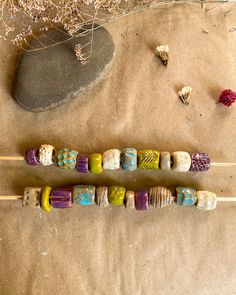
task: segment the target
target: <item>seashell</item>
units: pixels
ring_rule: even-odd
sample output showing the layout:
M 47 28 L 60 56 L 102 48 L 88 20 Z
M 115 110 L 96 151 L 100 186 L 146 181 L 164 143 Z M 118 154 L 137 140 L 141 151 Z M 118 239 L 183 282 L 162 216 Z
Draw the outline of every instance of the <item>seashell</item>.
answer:
M 169 49 L 168 45 L 159 45 L 161 46 L 157 46 L 155 51 L 157 56 L 159 56 L 165 66 L 167 66 L 169 59 Z
M 189 104 L 189 99 L 192 91 L 192 87 L 188 86 L 186 86 L 182 88 L 178 93 L 179 97 L 181 100 L 183 104 Z

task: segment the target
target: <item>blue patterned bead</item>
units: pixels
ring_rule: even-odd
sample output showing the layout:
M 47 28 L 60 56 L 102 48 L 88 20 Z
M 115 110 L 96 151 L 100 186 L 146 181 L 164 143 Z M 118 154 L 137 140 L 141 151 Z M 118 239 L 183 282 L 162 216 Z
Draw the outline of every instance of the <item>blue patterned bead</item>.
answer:
M 77 204 L 84 205 L 93 205 L 95 201 L 95 186 L 91 185 L 78 185 L 73 187 L 73 202 Z
M 122 169 L 128 172 L 131 172 L 137 169 L 137 150 L 133 148 L 126 148 L 122 150 L 121 157 L 121 165 Z
M 54 159 L 55 164 L 60 167 L 64 169 L 74 169 L 76 165 L 76 161 L 78 153 L 77 151 L 68 149 L 66 148 L 67 149 L 60 150 L 56 155 Z
M 178 187 L 176 188 L 177 196 L 177 203 L 178 205 L 187 206 L 191 206 L 195 204 L 197 200 L 197 192 L 194 188 L 186 187 Z

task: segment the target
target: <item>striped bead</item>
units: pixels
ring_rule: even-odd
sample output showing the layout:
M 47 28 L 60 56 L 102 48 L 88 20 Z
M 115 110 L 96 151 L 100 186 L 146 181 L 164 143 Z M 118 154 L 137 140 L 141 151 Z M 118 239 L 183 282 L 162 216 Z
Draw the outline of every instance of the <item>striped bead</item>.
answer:
M 191 154 L 191 156 L 192 163 L 191 164 L 191 168 L 190 170 L 194 172 L 199 172 L 206 171 L 210 169 L 210 164 L 211 162 L 209 157 L 207 153 L 195 153 Z
M 168 189 L 164 187 L 160 186 L 156 186 L 158 187 L 153 187 L 149 189 L 149 193 L 150 203 L 153 207 L 158 208 L 162 208 L 172 204 L 172 192 Z
M 56 188 L 58 189 L 53 189 L 51 193 L 50 198 L 51 205 L 55 208 L 62 208 L 60 209 L 67 208 L 71 208 L 72 206 L 72 191 L 71 189 L 63 188 Z
M 78 185 L 73 187 L 73 202 L 77 204 L 84 205 L 93 205 L 95 201 L 95 186 L 91 185 Z
M 141 169 L 159 169 L 159 166 L 160 152 L 156 150 L 139 150 L 138 153 L 138 167 Z
M 100 186 L 96 188 L 96 204 L 101 207 L 104 208 L 105 208 L 109 207 L 108 194 L 108 187 L 104 186 Z
M 148 208 L 148 191 L 146 190 L 140 190 L 142 191 L 135 192 L 135 206 L 136 210 L 147 210 Z
M 137 150 L 133 148 L 125 148 L 127 149 L 123 149 L 121 155 L 121 166 L 124 171 L 131 172 L 137 169 Z
M 125 195 L 126 189 L 122 186 L 116 185 L 114 185 L 109 187 L 109 194 L 108 199 L 109 197 L 109 203 L 113 205 L 122 205 L 124 202 Z
M 76 165 L 76 161 L 78 153 L 77 151 L 66 148 L 61 150 L 56 154 L 56 155 L 54 159 L 55 164 L 59 167 L 65 169 L 74 169 Z
M 79 154 L 77 157 L 76 163 L 76 167 L 75 167 L 78 172 L 83 173 L 88 173 L 89 169 L 88 168 L 89 160 L 89 156 L 87 155 Z
M 177 201 L 176 201 L 178 205 L 187 206 L 191 206 L 195 204 L 197 200 L 197 192 L 194 188 L 186 187 L 178 187 L 176 188 L 177 196 Z

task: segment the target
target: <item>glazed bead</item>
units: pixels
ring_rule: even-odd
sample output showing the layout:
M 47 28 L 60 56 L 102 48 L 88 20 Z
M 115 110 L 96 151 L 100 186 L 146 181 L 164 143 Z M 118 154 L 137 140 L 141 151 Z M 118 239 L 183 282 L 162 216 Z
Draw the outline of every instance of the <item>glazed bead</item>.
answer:
M 167 170 L 167 171 L 171 170 L 171 154 L 168 152 L 161 152 L 160 157 L 160 169 L 163 170 Z
M 213 192 L 203 191 L 197 191 L 197 207 L 198 209 L 207 210 L 212 210 L 216 208 L 217 204 L 217 198 L 216 194 L 212 193 Z
M 39 149 L 37 148 L 33 148 L 26 150 L 25 155 L 25 159 L 27 163 L 28 164 L 32 166 L 35 166 L 40 164 L 39 159 L 38 161 L 39 153 Z
M 130 190 L 126 192 L 125 199 L 125 205 L 127 209 L 135 209 L 135 195 L 134 191 L 130 191 Z
M 41 146 L 39 150 L 39 162 L 44 166 L 48 166 L 53 164 L 53 159 L 55 151 L 55 148 L 53 146 L 46 144 L 45 144 Z
M 48 186 L 47 186 L 43 188 L 41 196 L 41 207 L 44 211 L 49 212 L 52 210 L 52 207 L 50 203 L 50 194 L 52 190 L 52 188 Z
M 131 172 L 137 169 L 137 150 L 133 148 L 125 148 L 127 149 L 123 149 L 121 155 L 121 165 L 123 170 L 129 172 Z
M 122 205 L 124 203 L 125 193 L 126 189 L 123 187 L 118 185 L 114 185 L 109 187 L 109 196 L 108 194 L 109 203 L 113 205 Z
M 51 205 L 55 208 L 60 208 L 62 209 L 67 208 L 71 208 L 72 206 L 72 191 L 71 189 L 63 188 L 56 188 L 58 189 L 53 189 L 51 193 L 50 198 Z
M 175 151 L 177 152 L 173 152 L 171 156 L 172 156 L 173 163 L 172 170 L 176 172 L 186 172 L 190 170 L 191 164 L 191 157 L 189 153 L 182 151 Z
M 160 152 L 156 150 L 139 150 L 138 153 L 138 167 L 141 169 L 159 169 L 159 166 Z
M 194 153 L 192 154 L 191 155 L 191 162 L 192 160 L 191 167 L 191 171 L 196 172 L 206 171 L 210 169 L 210 159 L 207 153 Z
M 24 190 L 22 205 L 23 207 L 40 208 L 40 202 L 41 198 L 42 188 L 36 187 L 26 187 Z
M 65 148 L 65 149 L 60 150 L 56 155 L 54 159 L 55 164 L 59 167 L 65 169 L 74 169 L 76 165 L 76 161 L 78 153 L 77 151 Z
M 88 173 L 89 169 L 88 171 L 89 156 L 87 155 L 79 154 L 77 157 L 76 166 L 76 170 L 81 173 Z
M 104 208 L 105 208 L 109 207 L 108 194 L 108 187 L 104 186 L 100 186 L 96 188 L 96 204 L 101 207 Z
M 191 206 L 195 204 L 197 200 L 197 193 L 195 189 L 194 188 L 186 187 L 178 187 L 176 188 L 177 196 L 177 201 L 176 201 L 178 205 L 187 206 Z
M 102 161 L 102 154 L 98 153 L 95 153 L 91 155 L 89 159 L 89 169 L 91 173 L 96 174 L 101 174 L 103 170 Z
M 136 210 L 147 210 L 148 208 L 148 191 L 144 190 L 140 190 L 142 191 L 135 192 L 135 206 Z
M 93 205 L 95 201 L 95 186 L 91 185 L 78 185 L 73 187 L 73 202 L 77 204 L 84 205 Z
M 104 152 L 103 157 L 103 168 L 105 169 L 112 170 L 119 169 L 120 167 L 120 150 L 116 149 L 111 149 Z
M 158 187 L 153 187 L 149 189 L 149 197 L 150 203 L 153 207 L 158 208 L 162 208 L 171 205 L 172 201 L 172 192 L 168 189 L 164 187 L 160 186 L 156 186 Z

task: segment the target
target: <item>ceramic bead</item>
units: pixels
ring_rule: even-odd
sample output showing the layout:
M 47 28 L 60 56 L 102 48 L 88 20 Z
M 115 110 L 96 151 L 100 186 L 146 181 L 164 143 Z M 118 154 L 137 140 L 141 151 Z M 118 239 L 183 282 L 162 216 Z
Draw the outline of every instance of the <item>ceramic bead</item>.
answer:
M 89 169 L 88 171 L 89 156 L 87 155 L 80 154 L 77 156 L 76 165 L 76 170 L 81 173 L 88 173 Z
M 191 164 L 191 155 L 190 157 L 189 153 L 182 151 L 177 151 L 172 153 L 172 157 L 173 163 L 172 170 L 178 172 L 186 172 L 190 170 Z
M 26 187 L 24 190 L 22 205 L 23 207 L 40 208 L 40 202 L 41 198 L 42 188 L 34 187 Z
M 141 169 L 159 169 L 159 164 L 160 152 L 159 152 L 155 150 L 139 150 L 138 153 L 138 167 Z
M 208 155 L 209 154 L 203 153 L 193 153 L 191 156 L 192 163 L 191 166 L 191 171 L 196 172 L 206 171 L 210 169 L 210 159 Z
M 216 194 L 212 193 L 213 192 L 203 191 L 197 191 L 197 208 L 204 210 L 212 210 L 216 208 L 217 204 L 217 198 Z
M 48 186 L 47 186 L 43 188 L 41 196 L 41 207 L 44 211 L 49 212 L 52 210 L 52 207 L 50 203 L 50 194 L 52 190 L 52 188 Z
M 148 208 L 148 191 L 144 190 L 140 190 L 142 191 L 135 192 L 135 204 L 136 210 L 147 210 Z
M 53 159 L 55 151 L 55 148 L 53 146 L 46 144 L 45 144 L 41 146 L 39 150 L 39 162 L 44 166 L 48 166 L 53 164 Z
M 58 189 L 53 189 L 51 193 L 50 198 L 51 205 L 55 208 L 62 208 L 60 209 L 67 208 L 71 208 L 72 206 L 72 191 L 71 189 L 63 188 L 56 188 Z
M 76 165 L 76 161 L 78 153 L 77 151 L 69 149 L 66 148 L 59 151 L 56 155 L 54 159 L 55 164 L 59 167 L 65 169 L 74 169 Z
M 25 159 L 28 164 L 32 166 L 35 166 L 40 164 L 39 159 L 38 161 L 39 153 L 39 149 L 37 148 L 32 148 L 27 150 L 26 149 L 25 155 Z
M 96 204 L 101 207 L 104 208 L 105 208 L 109 207 L 108 194 L 108 187 L 104 186 L 100 186 L 96 188 Z
M 111 149 L 104 152 L 103 157 L 103 168 L 105 169 L 112 170 L 119 169 L 120 167 L 120 151 L 117 149 Z
M 134 191 L 130 191 L 130 190 L 126 192 L 125 201 L 125 205 L 127 209 L 135 209 L 135 195 Z
M 125 148 L 127 149 L 123 149 L 121 155 L 121 163 L 122 169 L 128 172 L 131 172 L 137 169 L 137 150 L 133 148 Z
M 191 206 L 195 204 L 197 200 L 197 193 L 195 189 L 194 188 L 186 187 L 178 187 L 176 188 L 177 196 L 177 201 L 176 201 L 178 205 L 187 206 Z
M 108 197 L 109 199 L 109 203 L 113 205 L 122 205 L 124 203 L 125 193 L 126 189 L 123 187 L 118 185 L 114 185 L 109 187 L 109 193 Z
M 73 187 L 73 202 L 77 204 L 84 205 L 93 205 L 95 201 L 95 186 L 91 185 L 78 185 Z
M 171 170 L 171 154 L 168 152 L 161 152 L 160 159 L 160 169 L 163 170 L 167 170 L 167 171 Z
M 103 170 L 102 161 L 102 154 L 98 153 L 95 153 L 91 155 L 89 159 L 89 169 L 91 173 L 96 174 L 101 174 Z
M 171 205 L 172 201 L 172 192 L 168 189 L 164 187 L 160 186 L 156 186 L 158 187 L 154 187 L 150 188 L 149 193 L 149 197 L 150 203 L 153 207 L 158 208 L 162 208 Z

